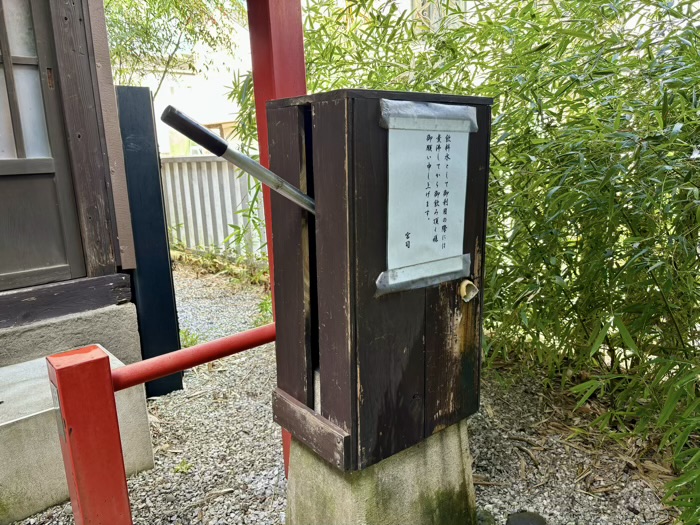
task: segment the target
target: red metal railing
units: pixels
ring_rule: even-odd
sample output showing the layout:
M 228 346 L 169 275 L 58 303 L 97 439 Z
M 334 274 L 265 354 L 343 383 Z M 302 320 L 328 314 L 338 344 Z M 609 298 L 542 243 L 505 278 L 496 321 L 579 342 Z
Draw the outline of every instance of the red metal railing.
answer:
M 112 380 L 114 392 L 150 381 L 206 363 L 232 355 L 248 349 L 263 345 L 274 341 L 276 332 L 274 323 L 265 326 L 212 341 L 131 364 L 112 371 Z
M 95 345 L 47 357 L 50 380 L 55 389 L 60 415 L 59 435 L 62 453 L 76 525 L 132 525 L 132 523 L 115 401 L 115 392 L 275 341 L 275 324 L 262 327 L 110 370 L 109 357 L 101 347 Z

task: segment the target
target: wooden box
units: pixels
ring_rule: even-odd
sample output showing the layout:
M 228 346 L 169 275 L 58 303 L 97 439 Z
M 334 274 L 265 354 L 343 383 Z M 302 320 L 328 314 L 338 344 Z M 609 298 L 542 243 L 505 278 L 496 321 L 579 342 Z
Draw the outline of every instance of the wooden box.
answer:
M 344 90 L 268 103 L 270 169 L 312 196 L 317 203 L 315 217 L 275 193 L 272 200 L 275 295 L 277 334 L 277 387 L 273 397 L 274 420 L 326 460 L 341 470 L 360 470 L 407 448 L 476 412 L 479 404 L 480 353 L 482 330 L 482 294 L 491 107 L 492 99 L 415 93 Z M 464 220 L 463 253 L 469 255 L 468 276 L 431 286 L 377 296 L 377 278 L 387 267 L 388 131 L 381 124 L 381 99 L 473 106 L 479 130 L 469 135 L 467 169 L 451 176 L 468 179 Z M 464 279 L 472 280 L 480 292 L 475 299 L 465 304 L 458 291 Z

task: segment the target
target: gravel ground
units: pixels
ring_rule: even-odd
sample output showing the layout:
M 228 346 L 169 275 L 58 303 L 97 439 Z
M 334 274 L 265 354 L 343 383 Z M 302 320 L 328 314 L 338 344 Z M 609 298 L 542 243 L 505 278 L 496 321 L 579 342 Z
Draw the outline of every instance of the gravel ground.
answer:
M 152 525 L 171 524 L 283 524 L 286 488 L 281 451 L 281 431 L 272 421 L 270 400 L 275 380 L 274 350 L 270 345 L 185 372 L 185 389 L 148 402 L 156 468 L 128 480 L 135 523 Z M 483 381 L 481 411 L 470 420 L 470 435 L 479 507 L 494 514 L 498 525 L 504 524 L 507 514 L 520 510 L 540 512 L 551 525 L 656 525 L 672 521 L 658 499 L 658 489 L 642 475 L 650 470 L 615 448 L 594 446 L 578 439 L 566 442 L 568 428 L 553 421 L 561 412 L 552 413 L 542 395 L 518 383 L 505 389 L 490 381 Z M 261 298 L 256 289 L 239 289 L 234 295 L 222 277 L 208 276 L 199 278 L 187 271 L 175 271 L 175 280 L 180 326 L 208 340 L 250 328 Z M 67 503 L 25 520 L 22 525 L 73 524 L 70 507 Z
M 494 515 L 499 525 L 504 523 L 509 513 L 524 510 L 540 513 L 550 525 L 658 525 L 672 522 L 672 515 L 661 503 L 662 483 L 659 478 L 671 473 L 650 459 L 639 460 L 629 457 L 641 443 L 633 443 L 628 447 L 612 445 L 594 432 L 583 434 L 574 439 L 567 439 L 574 434 L 573 427 L 586 427 L 585 420 L 568 421 L 572 412 L 555 405 L 532 386 L 520 382 L 504 388 L 491 379 L 482 381 L 481 411 L 470 419 L 469 428 L 478 506 Z

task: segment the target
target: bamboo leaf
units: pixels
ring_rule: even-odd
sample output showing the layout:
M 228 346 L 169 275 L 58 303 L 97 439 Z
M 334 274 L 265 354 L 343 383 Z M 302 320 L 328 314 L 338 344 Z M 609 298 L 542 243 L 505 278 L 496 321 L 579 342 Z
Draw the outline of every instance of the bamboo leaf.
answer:
M 677 403 L 683 394 L 683 390 L 680 388 L 674 387 L 671 392 L 666 401 L 659 415 L 658 425 L 664 425 L 669 419 L 677 407 Z
M 601 327 L 596 336 L 589 352 L 589 356 L 592 357 L 597 353 L 610 328 L 612 325 L 612 319 L 608 321 Z
M 615 315 L 613 319 L 616 327 L 623 341 L 629 350 L 634 351 L 632 352 L 636 355 L 640 354 L 636 344 L 633 339 L 629 331 L 619 316 Z

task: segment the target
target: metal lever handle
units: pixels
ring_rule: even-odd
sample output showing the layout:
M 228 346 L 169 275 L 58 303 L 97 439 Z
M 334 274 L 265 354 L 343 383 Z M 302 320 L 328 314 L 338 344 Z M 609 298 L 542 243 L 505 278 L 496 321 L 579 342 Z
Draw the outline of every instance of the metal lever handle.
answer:
M 217 156 L 221 157 L 246 172 L 259 181 L 309 212 L 315 214 L 315 201 L 294 186 L 266 168 L 249 157 L 231 148 L 226 141 L 172 106 L 168 106 L 161 116 L 161 120 L 193 141 Z

